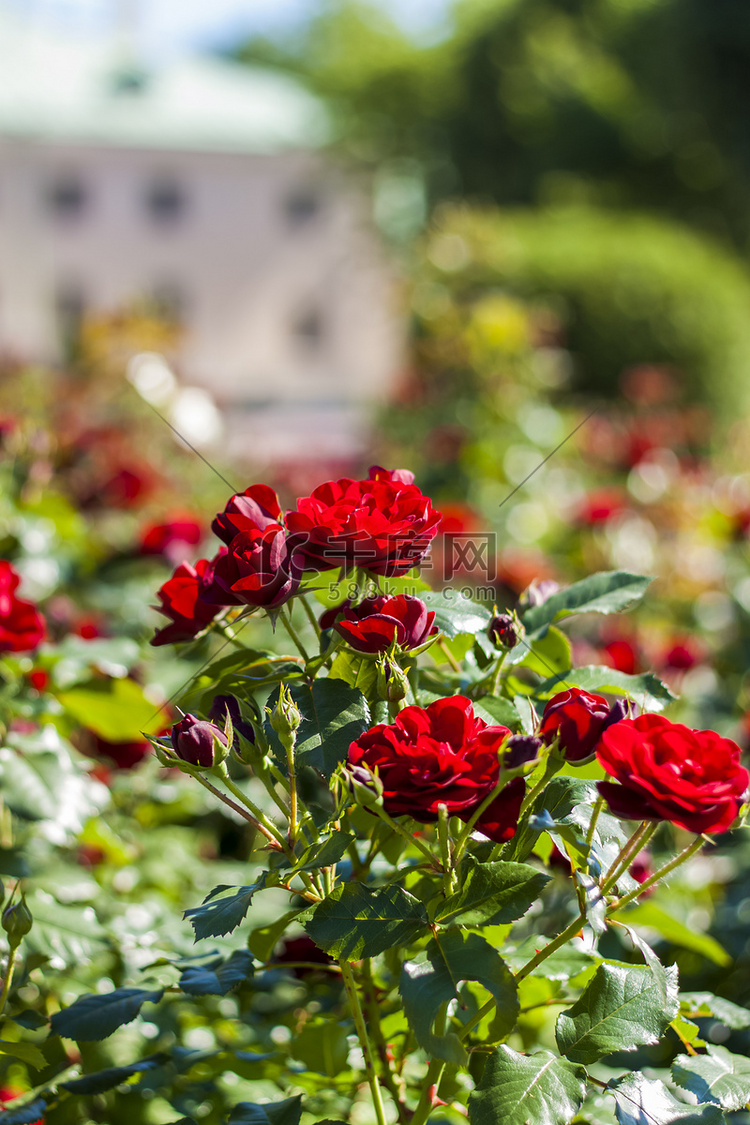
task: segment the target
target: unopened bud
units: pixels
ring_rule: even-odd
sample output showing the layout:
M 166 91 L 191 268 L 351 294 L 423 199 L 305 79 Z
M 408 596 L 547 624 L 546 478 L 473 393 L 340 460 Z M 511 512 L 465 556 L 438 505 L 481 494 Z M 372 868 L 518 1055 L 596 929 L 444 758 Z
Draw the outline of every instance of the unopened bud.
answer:
M 490 639 L 496 647 L 510 650 L 518 644 L 523 635 L 523 627 L 515 615 L 516 614 L 495 614 L 490 621 L 487 632 Z
M 378 776 L 365 767 L 360 765 L 347 767 L 344 775 L 349 789 L 356 803 L 362 807 L 369 808 L 382 804 L 383 786 Z
M 509 770 L 516 769 L 536 760 L 543 744 L 541 739 L 532 735 L 517 734 L 510 737 L 505 745 L 504 767 Z
M 270 716 L 271 727 L 276 733 L 284 746 L 293 745 L 296 741 L 296 732 L 302 722 L 302 716 L 291 694 L 284 684 L 281 684 L 277 704 Z
M 226 729 L 229 718 L 232 730 L 238 733 L 249 742 L 254 743 L 257 738 L 252 724 L 243 718 L 239 701 L 235 696 L 227 694 L 214 697 L 208 716 L 209 721 Z
M 379 696 L 390 703 L 397 703 L 407 697 L 409 686 L 408 679 L 406 674 L 399 664 L 384 657 L 380 657 L 377 662 L 377 685 Z
M 2 926 L 8 936 L 8 940 L 11 948 L 16 948 L 20 943 L 23 937 L 27 935 L 32 928 L 33 918 L 24 898 L 6 908 L 2 915 Z
M 172 727 L 171 738 L 172 746 L 177 757 L 188 764 L 205 768 L 211 768 L 223 761 L 226 756 L 228 747 L 228 739 L 223 730 L 207 720 L 201 720 L 190 713 Z

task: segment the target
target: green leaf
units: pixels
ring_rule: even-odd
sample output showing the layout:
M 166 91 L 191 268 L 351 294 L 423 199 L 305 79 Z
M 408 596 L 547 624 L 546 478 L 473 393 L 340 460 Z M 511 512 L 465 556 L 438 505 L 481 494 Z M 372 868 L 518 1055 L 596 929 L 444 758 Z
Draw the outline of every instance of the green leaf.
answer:
M 662 1082 L 648 1079 L 640 1073 L 633 1073 L 611 1083 L 608 1088 L 615 1098 L 616 1106 L 616 1117 L 619 1125 L 672 1125 L 675 1121 L 684 1125 L 725 1125 L 725 1117 L 717 1105 L 687 1105 L 678 1101 Z
M 722 1047 L 708 1044 L 706 1055 L 679 1056 L 672 1065 L 672 1075 L 674 1082 L 694 1095 L 699 1101 L 719 1103 L 724 1109 L 734 1111 L 743 1109 L 750 1100 L 750 1059 L 734 1054 Z
M 629 927 L 625 926 L 629 936 L 635 947 L 639 950 L 652 973 L 659 992 L 660 999 L 666 1009 L 672 1005 L 671 982 L 663 965 L 653 950 L 637 932 Z
M 513 731 L 519 731 L 522 725 L 521 718 L 512 701 L 500 696 L 481 696 L 480 699 L 474 702 L 474 710 L 475 714 L 489 724 L 506 726 Z
M 421 599 L 436 613 L 435 624 L 451 640 L 460 634 L 469 634 L 473 635 L 486 630 L 493 614 L 487 607 L 467 597 L 458 589 L 448 588 L 442 591 L 428 591 L 421 595 Z
M 67 1038 L 84 1042 L 105 1039 L 121 1026 L 135 1020 L 145 1002 L 158 1003 L 163 995 L 163 990 L 155 991 L 128 988 L 101 995 L 87 995 L 79 998 L 69 1007 L 51 1016 L 51 1033 Z
M 620 613 L 640 601 L 653 578 L 621 571 L 610 571 L 592 575 L 552 595 L 541 605 L 530 608 L 521 616 L 528 635 L 544 635 L 548 627 L 553 621 L 578 613 L 592 612 L 604 614 Z
M 634 907 L 613 914 L 614 919 L 630 924 L 645 926 L 656 931 L 661 937 L 675 945 L 692 950 L 719 965 L 724 966 L 731 964 L 731 957 L 718 941 L 711 936 L 692 929 L 682 923 L 653 902 L 647 901 L 638 904 Z
M 408 942 L 428 927 L 427 911 L 419 900 L 395 884 L 375 891 L 359 883 L 341 884 L 322 902 L 315 907 L 304 925 L 308 934 L 319 947 L 337 959 L 356 960 L 381 953 L 388 949 Z
M 464 1065 L 469 1056 L 456 1034 L 450 1031 L 440 1036 L 433 1031 L 434 1023 L 444 1004 L 459 997 L 459 981 L 477 981 L 497 1000 L 498 1011 L 502 1016 L 502 1026 L 497 1030 L 498 1039 L 511 1031 L 518 1016 L 518 997 L 514 979 L 501 957 L 486 940 L 479 935 L 452 928 L 437 935 L 427 946 L 424 959 L 405 963 L 402 970 L 399 987 L 406 1015 L 420 1045 L 429 1055 L 456 1065 Z
M 289 1047 L 293 1057 L 301 1061 L 312 1071 L 333 1078 L 346 1068 L 349 1050 L 348 1035 L 348 1027 L 327 1018 L 314 1018 L 306 1022 L 301 1032 L 296 1034 Z
M 462 865 L 461 875 L 462 889 L 445 899 L 435 912 L 435 920 L 444 923 L 459 919 L 462 925 L 477 925 L 487 922 L 491 924 L 505 924 L 522 917 L 537 898 L 550 878 L 529 865 L 503 861 L 479 863 L 468 856 Z
M 15 1042 L 0 1040 L 0 1054 L 18 1059 L 38 1070 L 42 1069 L 48 1065 L 46 1058 L 37 1045 L 26 1042 Z
M 58 694 L 58 700 L 72 718 L 104 739 L 115 742 L 137 740 L 141 738 L 142 733 L 156 734 L 164 725 L 164 716 L 145 695 L 141 686 L 129 678 L 94 679 L 85 684 Z
M 528 642 L 524 637 L 511 653 L 508 663 L 517 667 L 528 668 L 543 677 L 562 673 L 571 667 L 572 649 L 570 641 L 561 630 L 551 625 L 545 635 Z
M 370 711 L 363 693 L 338 679 L 315 680 L 312 686 L 293 684 L 289 690 L 302 715 L 302 721 L 297 733 L 295 758 L 299 766 L 309 765 L 328 779 L 340 763 L 346 760 L 351 742 L 357 739 L 370 726 Z M 286 756 L 268 720 L 265 725 L 266 734 L 282 769 L 286 770 Z M 272 712 L 278 700 L 278 689 L 269 698 L 267 706 Z
M 569 815 L 576 806 L 586 802 L 593 804 L 598 793 L 593 783 L 578 778 L 566 777 L 554 777 L 535 801 L 530 811 L 532 815 L 540 815 L 546 811 L 552 821 L 559 822 Z M 531 852 L 543 829 L 532 827 L 531 822 L 521 825 L 510 843 L 507 858 L 518 861 L 524 860 Z
M 730 1029 L 737 1030 L 750 1027 L 750 1011 L 722 997 L 718 997 L 708 992 L 686 992 L 680 994 L 681 1006 L 684 1012 L 693 1014 L 697 1017 L 704 1016 L 714 1016 Z
M 45 956 L 63 962 L 66 967 L 74 966 L 91 961 L 94 956 L 105 950 L 108 944 L 106 932 L 97 919 L 94 909 L 90 906 L 70 906 L 60 904 L 44 892 L 36 891 L 27 895 L 27 902 L 34 920 L 33 928 L 24 940 L 28 948 Z
M 60 1082 L 60 1088 L 72 1093 L 80 1095 L 94 1095 L 114 1088 L 134 1076 L 162 1066 L 169 1061 L 170 1056 L 163 1052 L 129 1065 L 117 1067 L 112 1067 L 65 1082 Z
M 180 978 L 178 984 L 183 991 L 192 995 L 203 995 L 207 994 L 224 995 L 241 984 L 251 976 L 253 971 L 254 958 L 249 952 L 239 950 L 234 952 L 226 959 L 215 960 L 204 966 L 191 966 L 185 969 Z
M 227 1125 L 298 1125 L 302 1114 L 301 1095 L 280 1101 L 265 1103 L 261 1105 L 247 1102 L 239 1103 L 230 1114 Z
M 668 982 L 667 1007 L 651 968 L 606 962 L 599 966 L 587 987 L 573 1006 L 559 1015 L 556 1027 L 556 1037 L 560 1051 L 573 1061 L 589 1064 L 610 1053 L 656 1043 L 678 1011 L 676 967 L 665 969 Z
M 584 1069 L 545 1050 L 529 1055 L 520 1054 L 503 1044 L 490 1056 L 478 1087 L 470 1096 L 468 1105 L 470 1125 L 568 1125 L 580 1106 L 586 1090 Z
M 329 673 L 329 679 L 339 679 L 362 692 L 365 696 L 370 697 L 376 693 L 378 675 L 376 660 L 345 650 L 340 650 L 335 657 Z
M 577 686 L 587 691 L 626 694 L 645 709 L 652 711 L 662 710 L 666 705 L 674 700 L 675 696 L 667 686 L 650 672 L 637 675 L 630 675 L 605 666 L 590 665 L 568 670 L 546 680 L 536 688 L 535 694 L 542 698 L 548 698 L 571 686 Z
M 329 867 L 339 862 L 346 853 L 349 846 L 356 841 L 356 835 L 340 831 L 334 833 L 321 842 L 311 845 L 304 853 L 294 870 L 314 871 L 324 867 Z
M 238 888 L 222 885 L 213 889 L 200 906 L 185 910 L 184 917 L 190 921 L 195 934 L 195 941 L 210 937 L 224 936 L 238 927 L 245 917 L 254 895 L 260 890 L 265 888 L 270 872 L 264 872 L 256 883 Z

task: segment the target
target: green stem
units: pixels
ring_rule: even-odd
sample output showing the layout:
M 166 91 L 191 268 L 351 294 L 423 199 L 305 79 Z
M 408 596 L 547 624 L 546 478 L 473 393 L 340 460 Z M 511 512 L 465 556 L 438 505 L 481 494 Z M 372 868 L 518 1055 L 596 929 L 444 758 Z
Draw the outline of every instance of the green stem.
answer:
M 319 640 L 321 636 L 321 630 L 315 613 L 308 601 L 306 595 L 303 594 L 299 595 L 299 600 L 313 628 L 318 639 Z
M 459 664 L 450 651 L 444 639 L 442 637 L 436 641 L 437 647 L 442 651 L 453 671 L 460 674 L 462 670 Z
M 310 657 L 292 623 L 291 618 L 291 613 L 287 607 L 282 607 L 279 613 L 279 619 L 287 631 L 291 639 L 304 659 L 306 664 L 310 662 Z
M 589 847 L 592 843 L 597 822 L 605 802 L 603 797 L 599 796 L 596 801 L 593 810 L 591 819 L 585 841 Z
M 540 964 L 555 951 L 574 937 L 585 922 L 585 915 L 581 912 L 566 929 L 541 950 L 515 974 L 516 983 L 526 977 Z M 460 1039 L 464 1040 L 489 1012 L 496 1006 L 496 1001 L 492 998 L 480 1009 L 464 1027 L 459 1034 Z
M 362 973 L 365 990 L 366 1004 L 368 1023 L 380 1063 L 380 1068 L 384 1083 L 391 1095 L 397 1107 L 400 1125 L 409 1125 L 406 1107 L 403 1101 L 403 1090 L 399 1090 L 388 1054 L 388 1046 L 383 1035 L 380 1019 L 380 1007 L 378 1003 L 374 979 L 372 973 L 371 958 L 364 958 L 362 964 Z
M 432 868 L 436 869 L 438 865 L 436 858 L 424 844 L 417 837 L 410 833 L 401 825 L 397 822 L 379 805 L 372 806 L 372 811 L 395 832 L 402 836 L 408 843 L 416 846 L 426 857 L 429 861 Z
M 504 663 L 508 652 L 503 652 L 499 657 L 492 677 L 489 694 L 495 696 L 497 695 Z
M 451 854 L 447 806 L 439 803 L 438 810 L 438 816 L 437 831 L 443 869 L 443 894 L 447 897 L 454 891 L 454 874 Z
M 546 760 L 541 778 L 525 795 L 519 813 L 519 822 L 532 807 L 538 797 L 544 789 L 553 775 L 559 770 L 564 763 L 564 759 L 557 753 L 554 744 Z
M 0 1014 L 4 1011 L 8 996 L 12 980 L 16 958 L 18 950 L 18 946 L 12 946 L 9 951 L 7 967 L 5 976 L 0 994 Z
M 421 1096 L 411 1121 L 410 1125 L 423 1125 L 428 1119 L 434 1107 L 433 1099 L 447 1063 L 441 1060 L 431 1060 L 425 1078 Z
M 618 901 L 612 905 L 612 911 L 618 911 L 628 905 L 642 894 L 653 886 L 661 879 L 696 853 L 705 842 L 703 836 L 698 836 L 692 843 L 685 848 L 673 859 L 652 875 L 641 884 Z
M 502 791 L 508 783 L 509 779 L 503 777 L 501 772 L 501 779 L 495 787 L 483 800 L 476 809 L 461 831 L 457 839 L 455 847 L 455 859 L 456 865 L 461 857 L 471 834 L 477 822 L 481 816 L 495 799 Z
M 284 837 L 278 828 L 246 795 L 232 780 L 225 767 L 221 771 L 220 776 L 223 783 L 237 799 L 252 815 L 266 831 L 279 845 L 284 846 Z
M 276 833 L 270 831 L 243 807 L 224 794 L 215 786 L 199 773 L 190 771 L 192 776 L 204 787 L 228 807 L 232 809 L 259 830 L 274 847 L 283 848 L 283 838 L 279 838 Z
M 341 959 L 339 963 L 357 1033 L 364 1057 L 365 1067 L 370 1088 L 376 1117 L 377 1125 L 387 1125 L 385 1111 L 379 1081 L 375 1071 L 371 1045 L 357 991 L 357 986 L 350 962 Z
M 655 831 L 658 824 L 654 822 L 643 821 L 623 846 L 603 880 L 601 887 L 602 896 L 608 893 L 627 869 L 635 856 L 642 848 Z

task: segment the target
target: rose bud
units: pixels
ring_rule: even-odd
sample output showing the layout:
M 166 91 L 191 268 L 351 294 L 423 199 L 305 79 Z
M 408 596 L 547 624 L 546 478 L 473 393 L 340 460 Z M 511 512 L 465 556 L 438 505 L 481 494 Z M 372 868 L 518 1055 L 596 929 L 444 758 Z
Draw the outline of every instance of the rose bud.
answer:
M 281 683 L 277 705 L 270 714 L 270 720 L 271 726 L 285 747 L 293 746 L 296 741 L 296 732 L 302 722 L 302 716 L 293 698 L 285 685 Z
M 408 678 L 402 668 L 397 664 L 387 660 L 381 656 L 377 663 L 377 684 L 378 692 L 381 698 L 391 703 L 397 703 L 407 697 L 409 687 Z
M 621 699 L 611 706 L 604 697 L 573 687 L 554 696 L 545 707 L 538 733 L 548 745 L 556 736 L 559 740 L 559 746 L 568 762 L 581 764 L 592 759 L 604 731 L 614 723 L 621 721 L 627 713 L 627 706 Z
M 511 736 L 506 743 L 503 763 L 506 770 L 517 769 L 528 763 L 535 761 L 543 744 L 542 739 L 532 735 L 525 735 L 517 734 Z
M 509 650 L 515 647 L 521 639 L 524 629 L 514 614 L 495 614 L 488 625 L 487 633 L 490 639 L 496 647 Z
M 420 647 L 431 637 L 440 632 L 434 624 L 435 612 L 429 610 L 421 599 L 405 595 L 381 596 L 364 599 L 357 607 L 343 609 L 343 619 L 333 625 L 336 630 L 355 651 L 370 654 L 385 652 L 395 641 L 401 648 L 409 650 Z
M 224 731 L 211 722 L 199 719 L 191 714 L 187 714 L 177 723 L 173 725 L 171 733 L 172 746 L 177 757 L 188 764 L 205 768 L 211 768 L 224 760 L 228 746 L 228 740 Z
M 1 924 L 8 936 L 9 945 L 13 949 L 17 948 L 23 937 L 27 935 L 32 928 L 33 918 L 24 898 L 7 908 L 2 912 Z
M 256 740 L 255 731 L 251 723 L 243 719 L 238 699 L 231 695 L 219 695 L 214 698 L 208 716 L 208 720 L 218 726 L 225 728 L 228 716 L 231 721 L 233 731 L 237 732 L 253 744 Z

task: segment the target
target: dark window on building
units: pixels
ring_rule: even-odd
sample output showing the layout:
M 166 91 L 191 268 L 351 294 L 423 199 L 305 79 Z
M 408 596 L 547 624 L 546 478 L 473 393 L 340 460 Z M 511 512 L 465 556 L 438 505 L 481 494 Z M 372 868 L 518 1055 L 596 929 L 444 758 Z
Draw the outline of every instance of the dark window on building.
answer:
M 88 192 L 82 180 L 75 175 L 61 176 L 50 186 L 48 192 L 48 201 L 50 209 L 57 217 L 65 220 L 79 218 L 84 212 L 88 203 Z
M 176 181 L 168 179 L 155 181 L 149 188 L 146 195 L 146 204 L 148 212 L 154 222 L 164 225 L 172 224 L 180 220 L 184 215 L 187 201 L 181 185 Z
M 292 226 L 301 226 L 307 224 L 318 215 L 322 208 L 322 200 L 319 192 L 312 188 L 299 188 L 290 193 L 285 199 L 284 206 L 286 217 Z
M 318 349 L 322 342 L 324 334 L 324 322 L 320 310 L 316 308 L 310 308 L 297 317 L 293 326 L 294 336 L 303 346 L 310 350 Z

